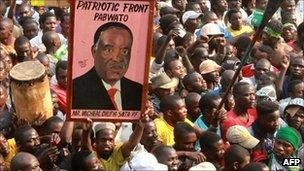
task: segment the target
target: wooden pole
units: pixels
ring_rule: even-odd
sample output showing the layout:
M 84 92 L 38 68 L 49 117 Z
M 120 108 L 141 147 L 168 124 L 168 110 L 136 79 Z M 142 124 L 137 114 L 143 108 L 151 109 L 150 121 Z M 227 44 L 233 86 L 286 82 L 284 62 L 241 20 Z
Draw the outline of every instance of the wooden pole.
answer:
M 282 0 L 269 0 L 265 11 L 263 17 L 261 24 L 258 28 L 254 35 L 252 40 L 250 44 L 247 48 L 244 56 L 241 61 L 241 62 L 236 71 L 233 77 L 231 82 L 229 84 L 220 103 L 218 107 L 217 106 L 217 111 L 218 111 L 222 108 L 224 104 L 227 99 L 229 93 L 236 80 L 236 79 L 239 75 L 241 70 L 249 56 L 252 50 L 254 45 L 259 37 L 260 37 L 262 33 L 264 28 L 274 14 L 278 9 L 282 3 L 284 1 Z

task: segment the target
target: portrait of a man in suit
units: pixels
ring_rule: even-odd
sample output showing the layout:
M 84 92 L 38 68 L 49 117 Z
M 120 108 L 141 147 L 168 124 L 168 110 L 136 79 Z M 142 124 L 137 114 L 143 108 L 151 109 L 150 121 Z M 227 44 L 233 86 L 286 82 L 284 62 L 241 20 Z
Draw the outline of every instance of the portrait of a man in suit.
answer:
M 131 51 L 133 40 L 133 35 L 131 30 L 124 24 L 117 22 L 110 22 L 102 25 L 96 30 L 94 37 L 94 43 L 91 48 L 91 52 L 94 60 L 94 66 L 86 73 L 77 78 L 73 79 L 72 96 L 72 109 L 87 109 L 110 110 L 141 110 L 142 89 L 142 85 L 125 77 L 125 75 L 128 69 L 131 58 Z

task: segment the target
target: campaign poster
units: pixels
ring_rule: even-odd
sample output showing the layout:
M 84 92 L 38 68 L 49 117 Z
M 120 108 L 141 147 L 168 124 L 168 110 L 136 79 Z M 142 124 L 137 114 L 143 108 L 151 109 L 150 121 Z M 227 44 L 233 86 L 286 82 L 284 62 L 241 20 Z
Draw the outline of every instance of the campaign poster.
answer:
M 138 120 L 145 107 L 145 101 L 147 97 L 147 91 L 149 64 L 152 37 L 154 0 L 132 0 L 128 1 L 122 0 L 77 0 L 72 3 L 72 22 L 70 46 L 70 54 L 72 54 L 69 61 L 68 98 L 69 105 L 68 120 L 82 120 L 90 117 L 94 121 L 134 121 Z

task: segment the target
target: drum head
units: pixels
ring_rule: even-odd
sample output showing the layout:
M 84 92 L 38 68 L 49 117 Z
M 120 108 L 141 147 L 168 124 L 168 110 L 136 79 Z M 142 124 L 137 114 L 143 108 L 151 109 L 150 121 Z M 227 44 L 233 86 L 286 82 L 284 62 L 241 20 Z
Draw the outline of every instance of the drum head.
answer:
M 46 73 L 45 68 L 39 61 L 25 61 L 27 62 L 23 62 L 16 65 L 12 68 L 9 74 L 11 78 L 12 79 L 16 81 L 32 81 L 43 78 L 44 77 Z

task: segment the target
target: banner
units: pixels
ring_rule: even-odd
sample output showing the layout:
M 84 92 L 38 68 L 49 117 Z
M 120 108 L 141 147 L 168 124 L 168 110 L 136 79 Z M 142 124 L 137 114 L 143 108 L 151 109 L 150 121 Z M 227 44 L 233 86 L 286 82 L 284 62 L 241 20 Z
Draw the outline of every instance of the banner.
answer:
M 95 0 L 76 0 L 72 5 L 72 39 L 69 43 L 71 56 L 69 62 L 69 87 L 68 91 L 69 113 L 68 120 L 81 120 L 89 117 L 94 120 L 119 121 L 131 121 L 138 120 L 145 107 L 145 103 L 147 91 L 150 53 L 151 49 L 153 13 L 154 4 L 153 0 L 128 0 L 130 1 L 120 0 L 103 1 Z
M 58 7 L 66 7 L 70 6 L 69 1 L 67 0 L 31 0 L 31 5 L 34 6 L 43 6 Z

